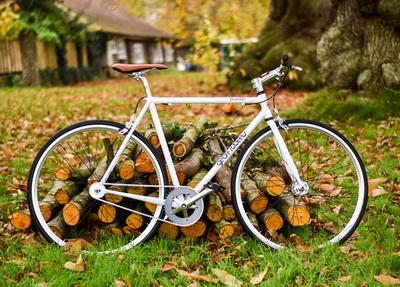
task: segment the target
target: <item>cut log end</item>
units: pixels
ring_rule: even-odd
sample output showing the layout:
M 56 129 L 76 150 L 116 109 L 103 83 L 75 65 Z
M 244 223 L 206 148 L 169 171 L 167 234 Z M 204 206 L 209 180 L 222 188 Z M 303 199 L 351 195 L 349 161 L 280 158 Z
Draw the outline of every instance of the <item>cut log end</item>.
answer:
M 51 226 L 49 227 L 50 229 L 57 237 L 62 239 L 64 237 L 60 230 L 56 227 L 55 226 Z
M 154 214 L 157 208 L 157 205 L 152 203 L 146 202 L 145 201 L 145 206 L 149 212 L 153 213 Z M 148 195 L 148 196 L 157 198 L 159 196 L 157 192 L 154 192 Z
M 216 205 L 210 205 L 207 210 L 206 215 L 209 220 L 213 222 L 218 222 L 222 220 L 223 216 L 223 212 L 220 206 Z
M 204 234 L 206 230 L 207 226 L 205 222 L 201 220 L 198 221 L 192 225 L 184 227 L 180 227 L 180 230 L 182 234 L 186 237 L 193 238 L 198 238 L 204 235 Z
M 39 208 L 40 208 L 41 213 L 45 221 L 48 222 L 53 216 L 53 210 L 51 206 L 46 204 L 40 204 Z
M 285 188 L 285 182 L 283 178 L 278 176 L 271 176 L 267 182 L 266 187 L 267 193 L 271 195 L 272 196 L 278 196 L 284 192 Z
M 234 209 L 232 205 L 227 205 L 223 207 L 223 216 L 224 220 L 231 221 L 235 219 L 235 213 Z
M 11 215 L 11 223 L 15 228 L 20 229 L 26 229 L 30 227 L 31 225 L 31 217 L 29 212 L 21 211 L 17 211 Z
M 301 205 L 296 205 L 288 207 L 287 215 L 287 219 L 292 226 L 303 226 L 309 223 L 310 219 L 310 215 L 307 208 L 305 206 Z
M 111 205 L 107 204 L 101 204 L 98 210 L 98 215 L 100 220 L 105 223 L 110 223 L 114 221 L 115 220 L 117 211 L 115 207 Z
M 135 170 L 141 173 L 143 173 L 150 174 L 155 172 L 155 169 L 147 153 L 143 152 L 141 152 L 138 156 L 135 161 Z
M 58 203 L 63 205 L 68 203 L 70 200 L 71 199 L 68 192 L 67 191 L 63 189 L 58 189 L 54 196 L 55 199 Z
M 122 230 L 123 234 L 130 236 L 139 236 L 141 232 L 139 231 L 141 230 L 134 229 L 128 226 L 124 226 L 123 228 L 122 226 Z
M 135 171 L 135 163 L 132 161 L 127 161 L 125 162 L 119 166 L 119 175 L 122 180 L 128 180 L 134 177 Z
M 71 178 L 71 170 L 67 168 L 60 168 L 55 171 L 55 175 L 56 179 L 65 181 Z
M 173 154 L 178 157 L 183 157 L 186 153 L 186 146 L 182 143 L 178 143 L 180 142 L 176 143 L 173 147 Z
M 268 200 L 267 197 L 263 196 L 259 196 L 257 197 L 251 201 L 250 206 L 251 211 L 257 214 L 259 214 L 266 210 L 268 204 Z
M 160 146 L 160 142 L 157 134 L 151 134 L 148 138 L 148 139 L 153 146 L 153 147 L 158 148 Z
M 70 226 L 74 226 L 77 225 L 80 219 L 80 211 L 78 206 L 77 206 L 73 203 L 67 203 L 64 207 L 62 212 L 65 223 Z
M 146 193 L 146 189 L 145 187 L 135 186 L 131 186 L 127 187 L 127 192 L 131 194 L 141 195 L 145 195 Z
M 123 197 L 119 195 L 111 194 L 105 194 L 104 198 L 108 201 L 114 203 L 120 203 L 123 199 Z
M 173 239 L 173 240 L 177 238 L 179 234 L 179 228 L 175 225 L 166 222 L 162 222 L 157 233 L 168 238 Z
M 264 222 L 267 229 L 273 231 L 279 230 L 283 225 L 283 221 L 282 217 L 276 214 L 272 214 L 274 215 L 269 216 Z
M 127 217 L 125 221 L 126 225 L 133 229 L 139 229 L 142 227 L 143 223 L 143 216 L 139 214 L 133 213 Z
M 219 235 L 222 237 L 227 238 L 233 236 L 235 232 L 235 228 L 234 226 L 230 224 L 225 224 L 227 225 L 222 226 L 219 231 Z

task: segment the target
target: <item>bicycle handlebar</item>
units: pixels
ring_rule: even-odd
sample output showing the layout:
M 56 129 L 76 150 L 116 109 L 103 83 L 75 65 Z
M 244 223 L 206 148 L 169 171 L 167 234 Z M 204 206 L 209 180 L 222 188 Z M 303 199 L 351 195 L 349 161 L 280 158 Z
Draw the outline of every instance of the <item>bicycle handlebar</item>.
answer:
M 261 82 L 265 82 L 271 79 L 275 78 L 279 80 L 280 79 L 287 73 L 287 70 L 291 70 L 302 71 L 303 69 L 299 66 L 292 65 L 288 63 L 289 59 L 288 55 L 283 55 L 281 59 L 281 62 L 280 66 L 270 71 L 268 71 L 264 73 L 260 76 L 260 80 Z

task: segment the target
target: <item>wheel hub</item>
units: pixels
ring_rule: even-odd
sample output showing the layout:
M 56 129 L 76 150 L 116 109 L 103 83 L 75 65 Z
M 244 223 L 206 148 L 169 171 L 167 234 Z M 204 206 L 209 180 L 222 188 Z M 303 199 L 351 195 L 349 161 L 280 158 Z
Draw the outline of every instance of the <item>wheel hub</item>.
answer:
M 168 219 L 177 225 L 182 226 L 187 226 L 191 225 L 200 219 L 203 213 L 204 209 L 204 203 L 202 199 L 200 199 L 190 206 L 189 207 L 183 204 L 184 201 L 198 194 L 192 189 L 188 187 L 180 187 L 170 192 L 165 201 L 164 208 Z
M 105 191 L 105 186 L 102 184 L 98 182 L 94 183 L 90 186 L 89 191 L 90 196 L 95 199 L 99 199 L 103 197 L 104 196 L 106 192 Z

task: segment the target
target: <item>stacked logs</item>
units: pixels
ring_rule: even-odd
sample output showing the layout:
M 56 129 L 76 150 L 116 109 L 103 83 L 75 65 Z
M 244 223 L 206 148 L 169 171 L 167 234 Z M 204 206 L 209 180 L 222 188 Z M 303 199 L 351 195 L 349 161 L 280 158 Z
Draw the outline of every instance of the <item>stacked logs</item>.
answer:
M 105 234 L 138 236 L 149 219 L 142 214 L 152 215 L 157 211 L 157 205 L 138 201 L 130 202 L 119 195 L 107 194 L 103 199 L 113 204 L 95 202 L 88 192 L 90 185 L 101 179 L 113 157 L 114 152 L 110 139 L 105 138 L 103 142 L 103 158 L 83 158 L 76 167 L 62 167 L 55 170 L 53 184 L 39 203 L 39 207 L 43 217 L 52 231 L 60 238 L 67 236 L 72 228 L 90 229 L 91 234 Z M 304 203 L 297 199 L 289 192 L 290 178 L 283 166 L 271 160 L 267 166 L 251 168 L 246 167 L 242 175 L 240 194 L 247 210 L 247 217 L 256 229 L 269 233 L 278 231 L 286 226 L 300 227 L 309 223 L 310 213 Z M 201 119 L 184 131 L 180 128 L 178 133 L 170 126 L 164 126 L 163 130 L 174 160 L 178 178 L 180 184 L 195 188 L 214 163 L 220 160 L 226 149 L 219 137 L 212 133 L 207 136 L 209 123 Z M 244 232 L 236 217 L 231 198 L 231 183 L 232 171 L 230 166 L 226 163 L 212 179 L 222 187 L 221 191 L 211 193 L 204 199 L 205 209 L 203 216 L 199 221 L 189 227 L 179 227 L 163 221 L 158 231 L 160 235 L 174 239 L 181 235 L 185 237 L 199 238 L 205 234 L 207 229 L 211 229 L 224 238 Z M 126 184 L 145 185 L 158 185 L 157 176 L 152 162 L 147 153 L 135 143 L 131 142 L 124 151 L 111 177 L 115 184 L 107 187 L 118 192 L 158 197 L 158 193 L 147 187 L 131 186 Z M 25 229 L 31 226 L 31 216 L 28 210 L 14 212 L 11 217 L 11 223 L 15 228 Z M 160 152 L 160 141 L 154 128 L 144 131 L 144 135 L 155 148 Z M 128 212 L 115 206 L 114 204 L 134 209 L 137 213 Z M 168 184 L 173 184 L 168 173 Z

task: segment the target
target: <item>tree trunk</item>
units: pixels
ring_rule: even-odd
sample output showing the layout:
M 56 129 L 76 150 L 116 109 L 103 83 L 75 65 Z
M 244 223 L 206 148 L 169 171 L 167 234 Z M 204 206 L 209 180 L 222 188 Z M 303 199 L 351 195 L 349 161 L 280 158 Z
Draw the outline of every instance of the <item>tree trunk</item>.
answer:
M 322 34 L 333 21 L 335 16 L 335 10 L 329 0 L 272 0 L 270 6 L 270 12 L 265 25 L 258 38 L 260 40 L 255 44 L 248 47 L 245 52 L 235 59 L 234 65 L 235 69 L 228 78 L 228 84 L 232 87 L 244 87 L 244 83 L 248 85 L 248 81 L 266 71 L 279 65 L 280 59 L 283 54 L 288 54 L 291 58 L 291 62 L 304 68 L 303 73 L 297 73 L 296 81 L 287 81 L 288 86 L 310 89 L 318 88 L 321 84 L 320 77 L 317 70 L 316 53 L 316 45 Z
M 22 65 L 22 81 L 24 85 L 39 85 L 39 72 L 37 54 L 36 37 L 33 31 L 27 30 L 29 31 L 22 31 L 20 35 L 19 41 L 21 53 Z
M 336 0 L 337 14 L 335 22 L 319 41 L 317 51 L 321 74 L 324 81 L 330 88 L 376 89 L 381 87 L 400 88 L 400 20 L 400 2 L 396 0 L 367 1 L 355 0 Z

